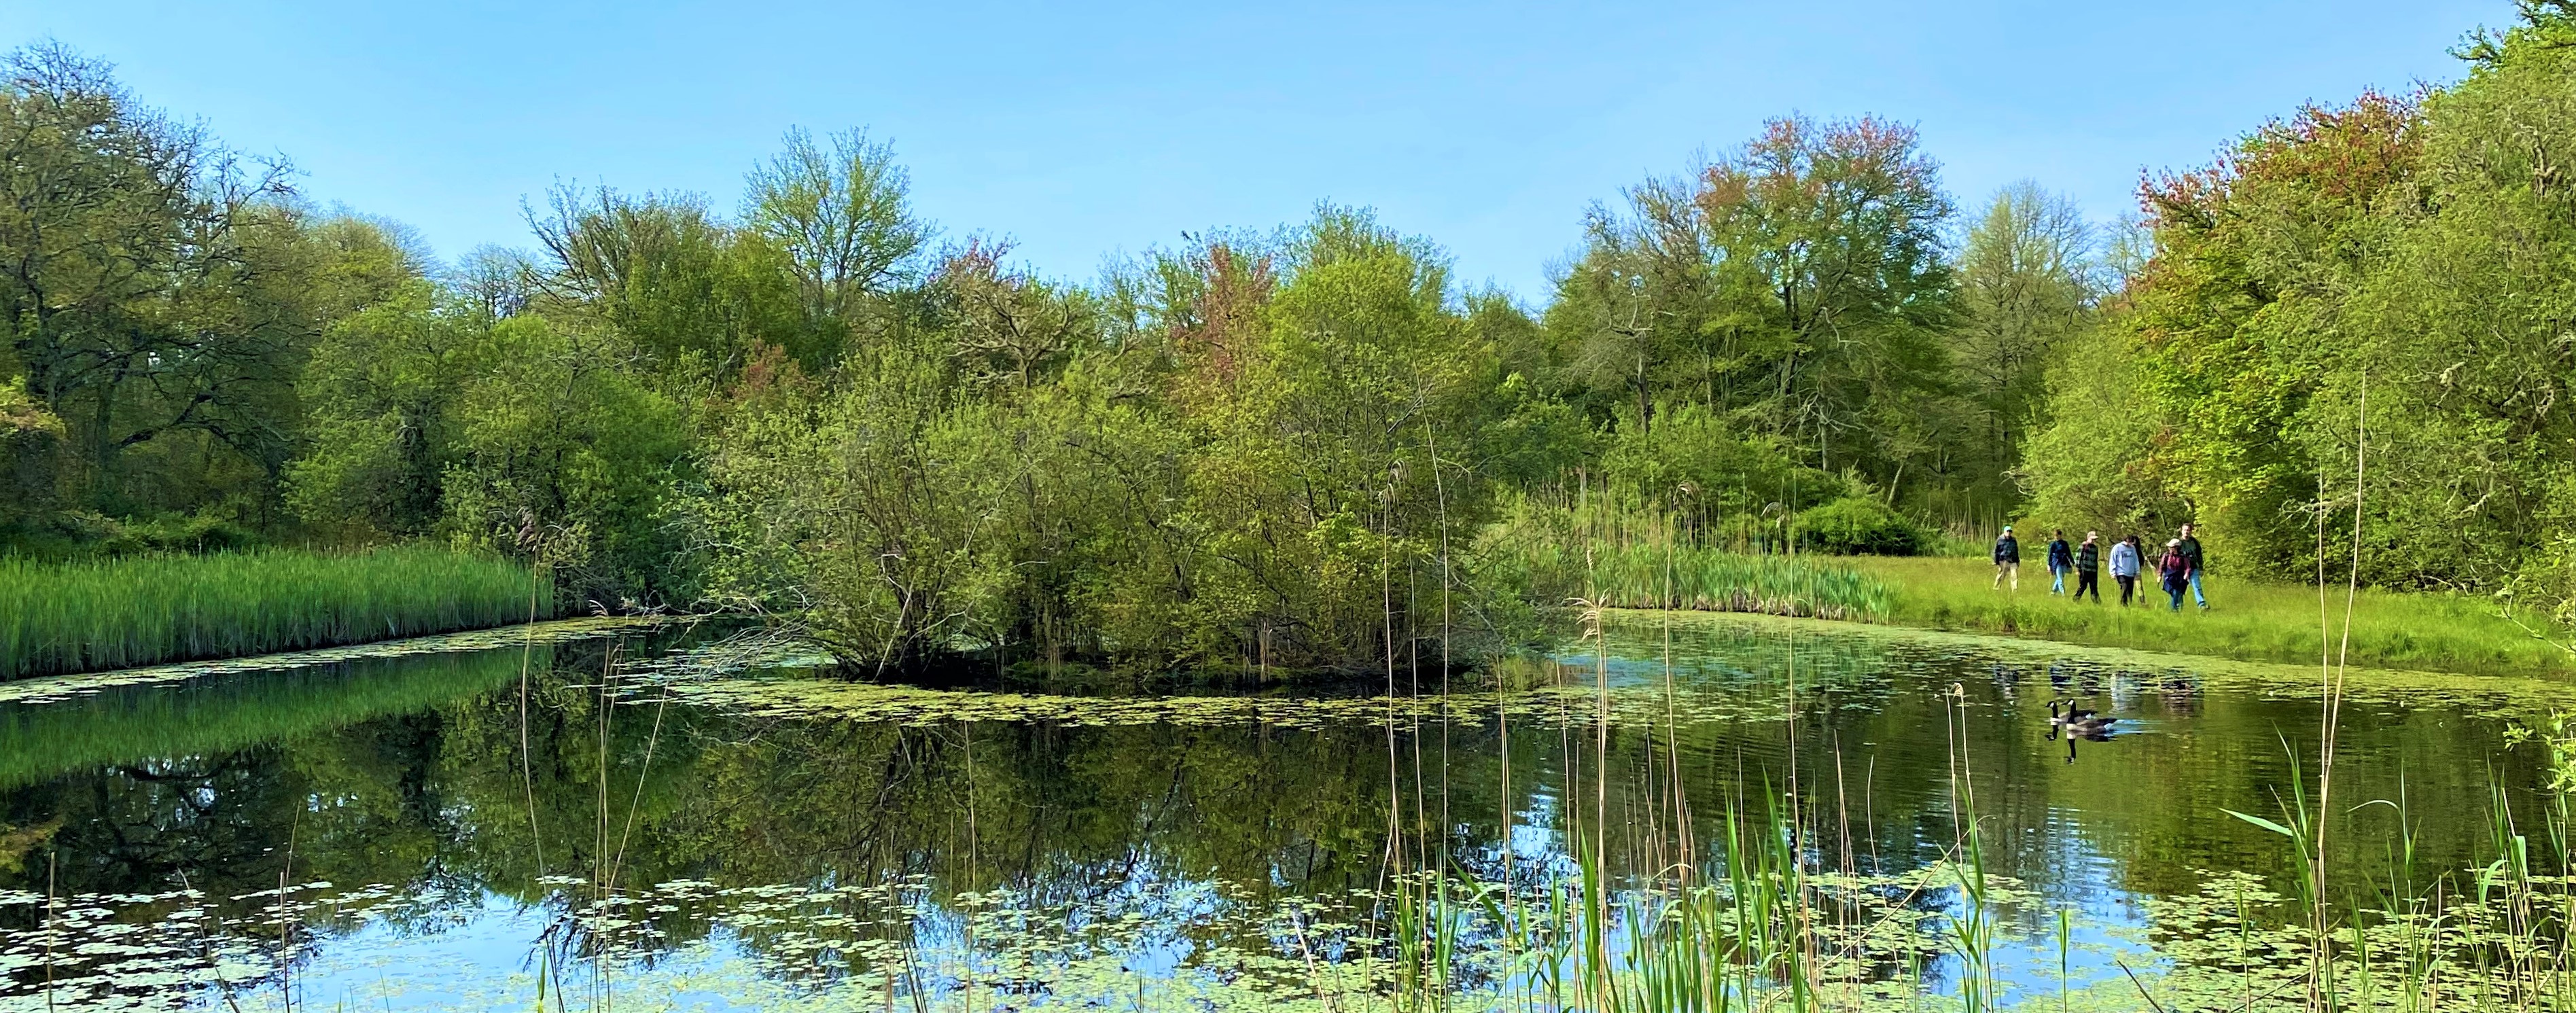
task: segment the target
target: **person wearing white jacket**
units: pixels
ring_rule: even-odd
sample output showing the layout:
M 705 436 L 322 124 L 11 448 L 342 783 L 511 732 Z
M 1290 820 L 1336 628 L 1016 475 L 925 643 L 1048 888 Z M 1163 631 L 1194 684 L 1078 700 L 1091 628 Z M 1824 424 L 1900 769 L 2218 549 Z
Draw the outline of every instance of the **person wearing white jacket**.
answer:
M 2112 547 L 2109 558 L 2111 573 L 2120 587 L 2123 607 L 2129 605 L 2137 590 L 2137 583 L 2142 564 L 2139 536 L 2131 534 Z

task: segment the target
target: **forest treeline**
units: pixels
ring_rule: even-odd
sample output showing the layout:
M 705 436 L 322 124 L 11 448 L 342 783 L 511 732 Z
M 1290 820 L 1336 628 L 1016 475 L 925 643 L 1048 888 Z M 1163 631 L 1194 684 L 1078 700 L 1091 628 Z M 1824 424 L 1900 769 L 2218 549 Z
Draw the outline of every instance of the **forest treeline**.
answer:
M 863 133 L 789 134 L 727 209 L 690 194 L 567 186 L 530 203 L 531 245 L 436 262 L 402 226 L 304 200 L 288 167 L 248 158 L 127 94 L 104 65 L 52 45 L 10 54 L 0 92 L 0 453 L 0 543 L 37 557 L 283 543 L 341 547 L 428 540 L 510 555 L 554 570 L 566 600 L 608 609 L 730 609 L 794 620 L 858 668 L 910 665 L 964 650 L 1010 662 L 1379 667 L 1520 640 L 1569 588 L 1526 550 L 1606 533 L 1752 550 L 1909 552 L 2009 520 L 2123 531 L 2200 520 L 2218 569 L 2307 580 L 2354 557 L 2355 469 L 2362 468 L 2360 578 L 2380 586 L 2474 590 L 2561 612 L 2576 595 L 2576 450 L 2568 411 L 2576 250 L 2576 20 L 2554 2 L 2463 46 L 2467 75 L 2450 88 L 2302 110 L 2234 142 L 2208 167 L 2148 179 L 2139 222 L 2105 228 L 2031 183 L 1961 210 L 1907 126 L 1789 117 L 1697 170 L 1642 182 L 1585 214 L 1543 306 L 1457 282 L 1440 248 L 1334 204 L 1280 230 L 1192 234 L 1080 281 L 1037 276 L 994 237 L 945 235 L 913 210 L 895 153 Z

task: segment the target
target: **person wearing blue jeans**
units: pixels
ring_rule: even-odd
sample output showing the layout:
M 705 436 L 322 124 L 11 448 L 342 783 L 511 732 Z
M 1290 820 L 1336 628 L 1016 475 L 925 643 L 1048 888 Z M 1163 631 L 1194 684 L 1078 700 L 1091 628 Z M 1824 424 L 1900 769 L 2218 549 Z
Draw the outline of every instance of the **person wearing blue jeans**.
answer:
M 2047 564 L 2052 576 L 2051 594 L 2064 594 L 2066 575 L 2073 567 L 2072 551 L 2063 536 L 2062 530 L 2052 530 L 2052 539 L 2047 548 Z
M 2169 610 L 2178 612 L 2181 608 L 2185 589 L 2188 585 L 2187 565 L 2180 552 L 2180 539 L 2169 540 L 2158 567 L 2161 585 L 2170 597 Z
M 2210 606 L 2203 589 L 2204 558 L 2201 544 L 2194 535 L 2194 525 L 2186 523 L 2180 526 L 2180 536 L 2176 543 L 2178 552 L 2181 556 L 2185 565 L 2185 579 L 2195 602 L 2200 609 L 2206 611 Z

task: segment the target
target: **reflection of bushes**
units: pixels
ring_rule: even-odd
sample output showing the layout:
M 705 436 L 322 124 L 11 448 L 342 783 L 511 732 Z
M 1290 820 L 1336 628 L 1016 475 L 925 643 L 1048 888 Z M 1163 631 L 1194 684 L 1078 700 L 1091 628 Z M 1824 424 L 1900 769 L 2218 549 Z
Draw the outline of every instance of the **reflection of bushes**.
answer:
M 148 684 L 55 703 L 0 707 L 0 741 L 11 745 L 0 753 L 0 785 L 25 785 L 60 772 L 98 765 L 138 762 L 159 757 L 215 754 L 389 715 L 411 713 L 495 687 L 520 672 L 521 650 L 505 648 L 466 653 L 419 655 L 239 676 L 209 685 L 178 688 Z

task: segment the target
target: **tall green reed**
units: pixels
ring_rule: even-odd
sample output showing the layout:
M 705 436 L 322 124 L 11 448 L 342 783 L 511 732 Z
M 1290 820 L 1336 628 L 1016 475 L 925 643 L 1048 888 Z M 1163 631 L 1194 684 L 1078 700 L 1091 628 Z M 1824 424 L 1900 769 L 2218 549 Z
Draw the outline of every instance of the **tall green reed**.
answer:
M 1886 582 L 1830 557 L 1739 554 L 1721 549 L 1670 544 L 1641 543 L 1598 548 L 1592 553 L 1586 598 L 1600 607 L 1748 612 L 1833 619 L 1873 619 L 1888 615 L 1891 592 Z M 1539 591 L 1585 584 L 1583 552 L 1558 546 L 1536 545 L 1514 549 L 1513 562 Z
M 1999 911 L 1975 814 L 1974 783 L 1963 747 L 1967 710 L 1954 707 L 1951 782 L 1958 837 L 1946 858 L 1905 878 L 1865 874 L 1846 838 L 1838 857 L 1826 843 L 1851 822 L 1834 795 L 1803 801 L 1793 768 L 1783 783 L 1765 779 L 1757 795 L 1728 799 L 1704 838 L 1690 827 L 1679 776 L 1652 787 L 1635 812 L 1669 813 L 1681 852 L 1664 853 L 1664 829 L 1632 818 L 1619 825 L 1622 846 L 1648 856 L 1652 870 L 1619 875 L 1611 869 L 1611 815 L 1603 788 L 1613 763 L 1605 733 L 1580 748 L 1569 735 L 1564 798 L 1590 802 L 1566 806 L 1560 831 L 1565 867 L 1539 887 L 1475 882 L 1465 870 L 1425 869 L 1399 878 L 1390 913 L 1393 974 L 1385 984 L 1390 1006 L 1398 1010 L 1499 1009 L 1589 1010 L 1599 1013 L 1725 1013 L 1771 1009 L 1788 1013 L 1886 1008 L 1874 969 L 1901 964 L 1919 969 L 1945 957 L 1961 965 L 1959 1009 L 1979 1012 L 2000 1007 L 1994 963 Z M 1480 912 L 1487 927 L 1476 942 L 1502 949 L 1506 969 L 1499 991 L 1458 994 L 1462 911 Z M 1665 729 L 1669 757 L 1655 758 L 1652 729 L 1643 768 L 1649 779 L 1664 763 L 1679 763 L 1678 741 Z M 1586 638 L 1600 650 L 1602 614 L 1591 600 L 1579 600 Z M 1796 721 L 1794 669 L 1786 687 Z M 1595 670 L 1595 690 L 1607 692 L 1603 675 Z
M 504 625 L 526 619 L 533 599 L 538 614 L 555 615 L 552 591 L 537 573 L 505 560 L 429 547 L 397 547 L 356 554 L 277 550 L 192 556 L 148 556 L 73 563 L 42 563 L 0 557 L 0 680 L 333 646 Z
M 1762 548 L 1790 549 L 1793 540 L 1756 544 L 1723 539 L 1681 514 L 1648 504 L 1604 497 L 1561 508 L 1523 502 L 1477 537 L 1478 568 L 1519 585 L 1531 602 L 1582 600 L 1594 607 L 1735 611 L 1839 619 L 1883 619 L 1891 609 L 1890 585 L 1839 557 L 1757 551 Z

